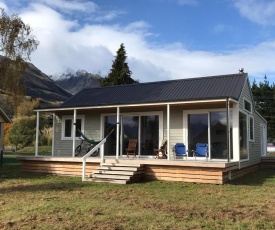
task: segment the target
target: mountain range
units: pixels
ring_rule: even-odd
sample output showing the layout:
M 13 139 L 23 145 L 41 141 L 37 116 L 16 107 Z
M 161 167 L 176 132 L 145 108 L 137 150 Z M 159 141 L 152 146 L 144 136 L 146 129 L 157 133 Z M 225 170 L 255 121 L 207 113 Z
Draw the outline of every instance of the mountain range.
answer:
M 65 89 L 71 93 L 74 94 L 80 91 L 85 88 L 101 87 L 100 86 L 99 78 L 100 79 L 101 78 L 99 75 L 95 74 L 88 73 L 87 71 L 83 70 L 74 71 L 70 69 L 67 70 L 67 71 L 62 74 L 60 75 L 62 76 L 52 77 L 52 78 L 56 79 L 55 82 L 56 84 Z
M 26 89 L 26 96 L 34 98 L 40 99 L 41 103 L 41 107 L 47 107 L 60 104 L 76 93 L 84 88 L 99 87 L 100 85 L 99 81 L 100 75 L 91 74 L 83 70 L 77 71 L 68 70 L 64 73 L 60 75 L 53 76 L 49 76 L 44 73 L 32 64 L 28 62 L 28 65 L 22 77 L 23 82 L 25 83 Z M 11 116 L 12 110 L 7 96 L 4 92 L 0 90 L 0 106 Z

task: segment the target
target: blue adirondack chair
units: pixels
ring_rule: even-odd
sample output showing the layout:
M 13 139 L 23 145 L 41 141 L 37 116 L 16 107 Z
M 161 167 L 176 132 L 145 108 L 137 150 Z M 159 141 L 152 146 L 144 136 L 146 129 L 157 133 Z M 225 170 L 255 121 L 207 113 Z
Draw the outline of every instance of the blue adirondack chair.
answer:
M 187 160 L 187 155 L 188 151 L 186 150 L 186 146 L 182 143 L 176 143 L 173 150 L 174 152 L 175 159 L 177 157 L 182 157 L 183 159 L 185 156 Z
M 204 143 L 197 143 L 196 145 L 196 149 L 193 153 L 193 155 L 195 158 L 196 160 L 196 157 L 205 157 L 207 160 L 208 156 L 208 144 Z

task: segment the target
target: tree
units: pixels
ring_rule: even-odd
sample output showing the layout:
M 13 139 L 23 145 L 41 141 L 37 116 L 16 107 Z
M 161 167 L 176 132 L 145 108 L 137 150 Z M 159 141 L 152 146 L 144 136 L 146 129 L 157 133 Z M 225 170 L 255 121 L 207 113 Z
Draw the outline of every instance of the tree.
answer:
M 9 16 L 5 13 L 4 9 L 0 9 L 1 13 L 0 20 L 0 51 L 3 56 L 0 59 L 0 73 L 1 75 L 0 88 L 4 90 L 8 94 L 12 97 L 14 105 L 15 110 L 22 100 L 25 93 L 25 88 L 21 79 L 26 67 L 28 61 L 30 61 L 30 56 L 32 52 L 36 49 L 39 43 L 32 34 L 32 31 L 29 25 L 24 23 L 18 15 L 16 14 Z
M 131 76 L 132 73 L 129 68 L 127 63 L 125 62 L 127 57 L 126 54 L 125 48 L 123 42 L 120 46 L 120 47 L 117 52 L 117 55 L 114 60 L 110 72 L 106 78 L 104 78 L 100 79 L 101 86 L 119 85 L 130 84 L 138 83 L 138 81 L 132 79 Z
M 273 84 L 271 85 L 267 79 L 266 75 L 263 82 L 259 82 L 259 84 L 258 85 L 254 79 L 251 89 L 252 92 L 256 110 L 263 116 L 267 122 L 267 136 L 269 141 L 273 141 L 275 138 L 275 85 Z

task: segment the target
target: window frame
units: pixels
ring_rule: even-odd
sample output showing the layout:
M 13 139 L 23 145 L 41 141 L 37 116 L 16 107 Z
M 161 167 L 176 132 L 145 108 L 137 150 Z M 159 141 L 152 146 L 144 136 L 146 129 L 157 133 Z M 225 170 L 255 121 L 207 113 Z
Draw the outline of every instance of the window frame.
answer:
M 255 124 L 254 117 L 253 116 L 249 116 L 249 141 L 254 141 L 255 131 L 254 133 L 254 128 Z M 251 119 L 252 121 L 252 129 L 251 126 Z M 251 136 L 251 130 L 252 132 L 252 139 Z
M 73 135 L 72 137 L 73 131 L 73 119 L 74 119 L 72 115 L 66 115 L 62 116 L 62 121 L 61 136 L 61 140 L 73 140 Z M 65 124 L 66 120 L 71 120 L 71 135 L 70 137 L 66 137 L 65 134 Z M 84 119 L 85 119 L 84 115 L 80 115 L 76 117 L 76 119 L 80 119 L 81 121 L 81 132 L 84 133 Z
M 243 100 L 243 110 L 249 113 L 250 114 L 252 114 L 252 102 L 249 100 L 245 98 Z M 250 110 L 246 109 L 246 105 L 245 107 L 246 103 L 250 105 Z
M 241 152 L 239 153 L 240 155 L 239 154 L 240 158 L 240 162 L 248 161 L 250 156 L 249 145 L 250 137 L 250 133 L 248 129 L 249 126 L 250 128 L 250 119 L 249 119 L 250 117 L 248 113 L 247 114 L 247 110 L 243 111 L 239 110 L 239 115 L 240 113 L 243 114 L 246 118 L 246 145 L 247 157 L 245 158 L 241 158 Z M 240 115 L 239 117 L 239 123 L 240 121 Z M 240 133 L 240 130 L 239 131 Z

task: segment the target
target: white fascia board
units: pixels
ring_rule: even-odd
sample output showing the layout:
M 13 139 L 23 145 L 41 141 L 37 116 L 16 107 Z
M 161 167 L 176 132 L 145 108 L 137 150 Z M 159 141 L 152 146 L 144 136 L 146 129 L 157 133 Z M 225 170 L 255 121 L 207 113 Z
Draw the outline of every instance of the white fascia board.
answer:
M 77 109 L 76 110 L 96 109 L 105 108 L 130 107 L 150 106 L 161 105 L 165 105 L 165 107 L 168 103 L 169 105 L 186 104 L 199 103 L 214 102 L 224 102 L 226 101 L 226 97 L 225 99 L 203 100 L 195 101 L 188 101 L 170 102 L 166 102 L 152 103 L 136 104 L 132 104 L 114 105 L 96 106 L 77 107 L 63 108 L 56 108 L 40 109 L 33 110 L 36 111 L 46 112 L 65 111 Z M 238 102 L 234 100 L 230 98 L 229 98 L 229 100 L 237 103 Z

